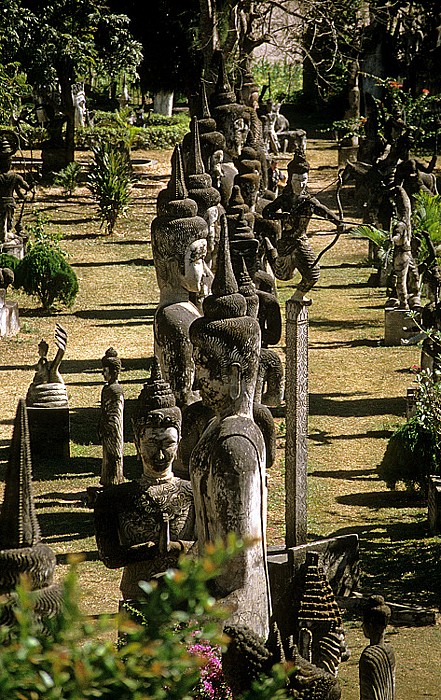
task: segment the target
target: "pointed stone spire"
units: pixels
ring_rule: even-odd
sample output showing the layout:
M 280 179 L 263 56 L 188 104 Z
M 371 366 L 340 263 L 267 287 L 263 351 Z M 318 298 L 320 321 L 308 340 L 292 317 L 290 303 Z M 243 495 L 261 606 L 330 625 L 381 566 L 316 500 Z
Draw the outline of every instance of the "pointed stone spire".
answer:
M 201 155 L 198 121 L 197 117 L 193 117 L 191 121 L 191 132 L 192 136 L 191 147 L 188 159 L 188 172 L 192 175 L 198 175 L 205 174 L 205 170 Z
M 217 259 L 217 267 L 215 276 L 212 285 L 212 295 L 219 297 L 239 292 L 238 287 L 231 263 L 227 221 L 227 217 L 222 215 L 220 221 L 221 225 L 220 238 Z
M 218 55 L 219 68 L 217 80 L 214 93 L 211 97 L 212 105 L 216 107 L 229 104 L 236 103 L 236 97 L 231 87 L 227 76 L 223 54 L 219 50 Z
M 32 469 L 29 432 L 25 400 L 20 398 L 18 405 L 15 420 L 8 464 L 6 472 L 3 504 L 0 515 L 0 550 L 30 548 L 41 541 L 41 534 L 35 511 L 32 489 Z
M 182 161 L 182 156 L 180 146 L 176 144 L 171 161 L 172 169 L 171 178 L 168 187 L 172 196 L 171 200 L 182 200 L 188 197 L 188 195 L 185 183 Z

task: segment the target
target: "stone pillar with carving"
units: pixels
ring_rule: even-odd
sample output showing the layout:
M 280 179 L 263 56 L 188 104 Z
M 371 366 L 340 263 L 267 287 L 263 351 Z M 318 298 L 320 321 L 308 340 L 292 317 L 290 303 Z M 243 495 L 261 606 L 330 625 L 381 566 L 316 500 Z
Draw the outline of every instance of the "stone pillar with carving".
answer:
M 306 543 L 307 531 L 307 438 L 308 416 L 308 307 L 290 298 L 286 304 L 286 383 L 285 388 L 286 410 L 286 455 L 285 462 L 286 472 L 285 476 L 286 496 L 285 516 L 286 526 L 286 546 L 291 547 Z

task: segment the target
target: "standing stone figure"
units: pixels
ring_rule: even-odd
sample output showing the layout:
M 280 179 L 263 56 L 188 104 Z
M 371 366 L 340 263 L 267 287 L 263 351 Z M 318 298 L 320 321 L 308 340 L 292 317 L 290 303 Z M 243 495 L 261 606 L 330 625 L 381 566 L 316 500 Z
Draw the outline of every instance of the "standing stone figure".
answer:
M 168 383 L 162 380 L 158 362 L 155 357 L 151 377 L 142 388 L 133 422 L 135 444 L 142 463 L 142 476 L 137 480 L 109 487 L 97 495 L 94 512 L 97 545 L 100 557 L 108 568 L 124 567 L 120 588 L 124 599 L 136 599 L 140 597 L 139 580 L 147 581 L 176 565 L 181 552 L 186 551 L 192 546 L 195 538 L 195 521 L 192 491 L 190 482 L 175 477 L 172 472 L 172 464 L 177 452 L 181 426 L 181 413 L 175 402 L 175 398 Z
M 276 277 L 281 280 L 290 280 L 297 268 L 302 277 L 291 299 L 307 305 L 312 301 L 304 295 L 318 282 L 320 275 L 319 265 L 315 263 L 316 257 L 307 236 L 307 229 L 311 219 L 315 215 L 329 220 L 339 228 L 344 225 L 337 216 L 317 199 L 307 193 L 309 165 L 302 155 L 297 155 L 288 165 L 288 182 L 281 195 L 264 207 L 262 214 L 264 218 L 273 219 L 281 218 L 283 227 L 281 239 L 277 241 L 277 249 L 270 247 L 268 258 Z
M 359 664 L 360 700 L 394 700 L 395 694 L 395 656 L 392 646 L 385 642 L 385 631 L 389 621 L 391 613 L 382 596 L 376 595 L 369 598 L 363 613 L 363 633 L 369 640 L 370 644 L 362 651 Z
M 67 331 L 57 322 L 55 330 L 55 340 L 57 347 L 57 352 L 52 362 L 49 362 L 47 355 L 49 348 L 48 343 L 42 339 L 38 346 L 39 358 L 33 380 L 28 390 L 26 398 L 26 406 L 34 408 L 68 408 L 68 398 L 65 384 L 59 370 L 60 365 L 66 350 L 67 340 Z
M 118 379 L 121 368 L 121 361 L 115 349 L 111 347 L 106 350 L 105 354 L 101 360 L 103 377 L 106 382 L 101 393 L 101 414 L 98 429 L 99 438 L 102 440 L 103 454 L 100 484 L 105 487 L 124 482 L 123 469 L 123 454 L 124 440 L 123 429 L 124 395 Z
M 7 243 L 17 238 L 12 229 L 16 203 L 14 195 L 22 196 L 22 192 L 28 192 L 30 187 L 21 175 L 11 170 L 11 161 L 12 157 L 17 150 L 19 144 L 17 136 L 11 131 L 5 130 L 0 133 L 0 243 Z
M 421 301 L 419 289 L 419 279 L 418 268 L 412 254 L 411 202 L 403 187 L 397 186 L 391 189 L 391 198 L 394 204 L 396 219 L 392 229 L 391 239 L 394 246 L 393 264 L 396 288 L 397 304 L 401 309 L 421 308 Z
M 228 622 L 247 626 L 266 640 L 269 630 L 270 604 L 269 582 L 267 573 L 265 533 L 266 524 L 265 446 L 262 434 L 253 419 L 253 400 L 260 353 L 260 329 L 257 320 L 248 317 L 245 298 L 239 292 L 230 262 L 227 231 L 224 224 L 221 229 L 221 237 L 216 274 L 212 287 L 212 294 L 203 301 L 204 316 L 194 321 L 190 328 L 190 338 L 193 344 L 196 369 L 195 386 L 199 389 L 203 404 L 214 411 L 215 416 L 205 429 L 191 456 L 190 472 L 195 502 L 199 550 L 202 555 L 206 543 L 226 538 L 231 531 L 239 538 L 250 542 L 249 546 L 227 565 L 225 571 L 213 581 L 213 594 L 224 603 L 229 613 Z

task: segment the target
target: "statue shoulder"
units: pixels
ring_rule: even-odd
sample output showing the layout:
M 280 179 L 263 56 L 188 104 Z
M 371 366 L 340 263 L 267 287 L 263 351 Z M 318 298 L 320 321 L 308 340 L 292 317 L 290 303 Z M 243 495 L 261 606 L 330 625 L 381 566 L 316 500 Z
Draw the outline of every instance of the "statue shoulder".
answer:
M 262 433 L 260 429 L 256 424 L 252 418 L 246 418 L 242 416 L 233 415 L 228 417 L 223 420 L 220 426 L 218 437 L 219 446 L 222 445 L 222 451 L 228 454 L 228 443 L 235 442 L 242 442 L 245 448 L 246 445 L 252 445 L 260 457 L 264 449 L 264 443 Z

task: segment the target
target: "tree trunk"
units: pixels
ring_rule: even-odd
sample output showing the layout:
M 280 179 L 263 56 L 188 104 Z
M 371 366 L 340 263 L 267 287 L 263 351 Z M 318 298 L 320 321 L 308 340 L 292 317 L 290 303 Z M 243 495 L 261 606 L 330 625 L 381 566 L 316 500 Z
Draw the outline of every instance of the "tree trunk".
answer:
M 200 0 L 200 18 L 199 22 L 200 36 L 204 38 L 203 45 L 201 49 L 203 56 L 203 69 L 206 80 L 211 80 L 212 62 L 214 53 L 219 47 L 219 40 L 217 24 L 218 19 L 217 17 L 216 0 Z
M 66 159 L 66 163 L 74 162 L 75 156 L 75 111 L 72 94 L 72 85 L 74 81 L 73 76 L 73 71 L 70 66 L 60 65 L 57 69 L 57 74 L 60 86 L 61 94 L 61 109 L 66 118 L 66 134 L 65 139 Z
M 172 116 L 173 101 L 174 93 L 169 91 L 160 91 L 154 95 L 154 99 L 153 108 L 154 113 L 160 114 L 166 116 Z

